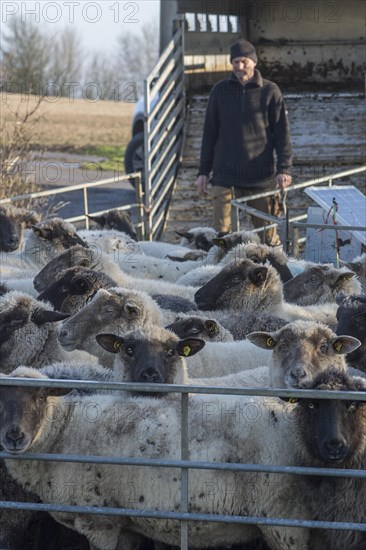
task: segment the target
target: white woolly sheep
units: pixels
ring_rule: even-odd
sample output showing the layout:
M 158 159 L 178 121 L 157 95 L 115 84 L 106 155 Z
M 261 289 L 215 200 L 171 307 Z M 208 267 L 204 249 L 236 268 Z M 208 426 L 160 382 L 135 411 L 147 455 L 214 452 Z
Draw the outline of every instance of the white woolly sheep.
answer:
M 283 287 L 284 297 L 287 302 L 305 306 L 310 305 L 318 305 L 330 302 L 335 303 L 338 292 L 347 295 L 359 294 L 361 291 L 361 284 L 353 272 L 345 269 L 337 269 L 331 264 L 316 264 L 309 267 L 304 271 L 287 282 Z
M 0 298 L 0 368 L 1 372 L 7 373 L 20 364 L 38 367 L 57 361 L 92 359 L 89 355 L 79 352 L 71 354 L 65 352 L 58 342 L 58 321 L 64 320 L 68 315 L 51 310 L 47 304 L 38 301 L 24 293 L 14 291 L 6 294 Z
M 23 249 L 14 254 L 3 254 L 1 265 L 1 277 L 12 290 L 19 290 L 35 296 L 32 280 L 28 277 L 34 277 L 42 267 L 64 250 L 76 244 L 80 244 L 84 245 L 83 241 L 79 238 L 73 225 L 66 222 L 60 218 L 54 218 L 47 221 L 32 226 L 32 231 L 28 234 Z
M 181 237 L 180 245 L 201 250 L 208 252 L 214 245 L 211 239 L 221 236 L 213 227 L 202 226 L 198 227 L 191 228 L 187 231 L 175 231 L 176 234 Z
M 112 230 L 110 229 L 125 233 L 129 236 L 134 240 L 137 241 L 137 235 L 134 227 L 131 221 L 131 217 L 129 212 L 124 210 L 116 209 L 112 209 L 100 215 L 88 215 L 89 220 L 90 219 L 99 225 L 101 229 Z
M 29 451 L 35 453 L 84 453 L 98 455 L 169 459 L 181 458 L 178 443 L 180 435 L 180 401 L 166 399 L 162 408 L 161 400 L 135 397 L 118 399 L 107 395 L 57 397 L 66 390 L 38 388 L 31 391 L 17 387 L 0 387 L 1 415 L 0 443 L 14 456 Z M 294 423 L 285 412 L 288 407 L 276 399 L 196 395 L 189 399 L 190 459 L 223 462 L 293 465 L 295 461 L 293 454 Z M 59 497 L 55 487 L 72 486 L 76 490 L 63 493 L 62 504 L 72 504 L 157 510 L 178 510 L 180 505 L 180 473 L 178 469 L 145 467 L 99 464 L 45 462 L 6 460 L 7 469 L 16 480 L 42 496 L 45 501 L 55 503 Z M 191 470 L 189 510 L 202 513 L 271 517 L 289 517 L 311 519 L 299 476 L 286 475 L 280 481 L 271 474 Z M 119 536 L 127 528 L 168 544 L 180 544 L 180 526 L 178 521 L 115 516 L 112 523 L 109 516 L 50 512 L 58 521 L 85 535 L 96 550 L 117 550 Z M 309 532 L 305 529 L 285 527 L 237 524 L 228 529 L 215 522 L 191 522 L 189 537 L 191 548 L 227 545 L 251 541 L 261 533 L 272 550 L 309 550 Z M 13 376 L 40 378 L 40 372 L 22 367 L 13 372 Z M 99 411 L 95 422 L 86 422 L 85 412 L 90 404 Z M 212 483 L 217 487 L 236 487 L 230 491 L 212 491 Z M 135 498 L 132 503 L 129 489 L 132 478 Z M 15 411 L 12 405 L 15 400 L 22 405 Z M 273 498 L 268 498 L 268 487 L 272 487 Z M 57 412 L 57 422 L 52 417 Z
M 112 332 L 119 335 L 141 328 L 147 324 L 162 326 L 163 320 L 162 312 L 159 307 L 150 296 L 143 292 L 124 288 L 111 288 L 107 290 L 99 289 L 93 299 L 82 309 L 64 322 L 59 330 L 59 342 L 66 350 L 71 351 L 76 349 L 83 350 L 99 358 L 100 363 L 106 367 L 113 368 L 114 358 L 97 344 L 96 337 L 100 332 Z
M 301 387 L 306 384 L 320 372 L 332 367 L 347 371 L 347 365 L 345 355 L 358 348 L 361 344 L 358 339 L 344 335 L 337 335 L 327 326 L 317 322 L 301 321 L 293 321 L 281 329 L 275 332 L 253 332 L 247 336 L 248 340 L 254 344 L 266 350 L 272 350 L 270 374 L 270 384 L 274 387 Z
M 96 340 L 106 351 L 116 355 L 113 370 L 115 380 L 121 382 L 158 383 L 163 384 L 183 384 L 188 383 L 188 379 L 185 359 L 194 355 L 205 346 L 205 342 L 197 338 L 190 337 L 182 339 L 170 331 L 153 325 L 145 325 L 142 330 L 129 332 L 121 336 L 105 333 L 97 335 Z
M 288 257 L 282 250 L 262 244 L 253 242 L 235 245 L 220 261 L 218 265 L 210 265 L 194 269 L 181 277 L 177 281 L 178 284 L 188 284 L 194 286 L 202 286 L 212 279 L 216 275 L 219 273 L 222 267 L 234 260 L 238 261 L 242 259 L 247 258 L 258 264 L 264 264 L 268 261 L 278 272 L 282 282 L 287 282 L 293 277 L 287 265 Z
M 124 272 L 116 262 L 114 262 L 112 257 L 95 250 L 79 247 L 73 247 L 73 249 L 66 251 L 53 260 L 38 273 L 34 280 L 34 286 L 39 291 L 44 290 L 57 279 L 57 274 L 62 270 L 78 265 L 99 271 L 103 271 L 116 282 L 118 286 L 130 288 L 147 292 L 149 294 L 169 294 L 186 298 L 192 300 L 196 289 L 193 287 L 183 286 L 164 281 L 149 279 L 143 279 L 138 277 L 138 271 L 135 272 L 133 277 Z
M 219 311 L 215 315 L 215 310 L 223 310 L 230 313 L 239 311 L 243 314 L 252 313 L 259 315 L 263 312 L 272 313 L 288 321 L 300 319 L 317 321 L 332 325 L 336 325 L 336 304 L 324 304 L 320 306 L 301 306 L 286 303 L 283 298 L 282 283 L 276 270 L 269 263 L 265 266 L 259 266 L 247 258 L 240 261 L 233 261 L 224 267 L 218 275 L 196 292 L 195 299 L 198 308 L 204 311 L 210 311 L 209 315 L 221 321 Z

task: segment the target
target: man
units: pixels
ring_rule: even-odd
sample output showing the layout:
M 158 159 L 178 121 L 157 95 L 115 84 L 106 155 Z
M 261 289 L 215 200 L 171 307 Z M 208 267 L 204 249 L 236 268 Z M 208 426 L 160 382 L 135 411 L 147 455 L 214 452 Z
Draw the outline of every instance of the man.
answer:
M 231 46 L 230 59 L 234 70 L 228 78 L 217 83 L 213 88 L 210 95 L 205 120 L 198 177 L 195 183 L 199 193 L 207 195 L 209 175 L 212 169 L 213 224 L 215 229 L 226 232 L 231 230 L 231 211 L 232 187 L 234 199 L 275 189 L 284 189 L 291 184 L 291 147 L 288 120 L 282 95 L 276 83 L 263 79 L 256 67 L 257 57 L 254 46 L 243 38 Z M 247 202 L 249 206 L 273 215 L 279 215 L 279 195 Z M 281 244 L 275 228 L 267 231 L 266 242 L 273 245 Z M 253 216 L 252 220 L 255 227 L 264 226 L 264 221 Z M 277 167 L 275 172 L 274 151 L 276 151 Z

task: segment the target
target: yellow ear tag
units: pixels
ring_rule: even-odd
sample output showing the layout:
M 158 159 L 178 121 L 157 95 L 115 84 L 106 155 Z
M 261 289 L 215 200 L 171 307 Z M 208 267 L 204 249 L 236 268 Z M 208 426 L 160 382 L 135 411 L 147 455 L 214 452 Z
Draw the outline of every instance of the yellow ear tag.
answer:
M 113 347 L 115 348 L 113 349 L 119 350 L 121 346 L 121 342 L 117 341 L 115 341 Z
M 41 236 L 41 232 L 38 230 L 36 230 L 35 233 L 36 236 Z
M 270 337 L 270 338 L 267 339 L 266 343 L 268 347 L 274 347 L 275 343 L 274 339 Z
M 340 352 L 342 350 L 343 346 L 343 344 L 339 342 L 338 342 L 336 343 L 335 343 L 334 347 L 337 352 Z
M 294 404 L 298 402 L 299 400 L 296 398 L 289 398 L 288 401 L 290 404 Z
M 188 345 L 183 348 L 183 352 L 186 357 L 190 355 L 191 349 Z
M 344 276 L 344 280 L 348 280 L 353 278 L 354 276 L 354 274 L 348 274 Z

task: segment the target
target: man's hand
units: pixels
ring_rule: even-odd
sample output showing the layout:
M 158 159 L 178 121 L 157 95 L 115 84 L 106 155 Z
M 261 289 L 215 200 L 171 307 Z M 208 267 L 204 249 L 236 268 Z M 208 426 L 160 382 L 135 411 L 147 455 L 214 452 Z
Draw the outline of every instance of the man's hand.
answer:
M 200 195 L 209 195 L 209 193 L 207 189 L 209 179 L 208 176 L 204 175 L 199 175 L 195 183 L 197 190 Z
M 283 190 L 289 186 L 292 182 L 292 178 L 290 175 L 286 174 L 277 174 L 275 177 L 275 188 Z

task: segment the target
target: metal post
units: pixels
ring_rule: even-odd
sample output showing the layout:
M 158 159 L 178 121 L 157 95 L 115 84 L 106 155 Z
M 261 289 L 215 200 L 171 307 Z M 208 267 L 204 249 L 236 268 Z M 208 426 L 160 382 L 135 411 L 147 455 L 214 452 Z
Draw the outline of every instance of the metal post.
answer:
M 293 244 L 292 242 L 293 250 L 293 256 L 296 258 L 300 257 L 299 256 L 299 229 L 297 225 L 295 223 L 293 226 Z
M 181 460 L 189 460 L 188 441 L 189 441 L 188 432 L 188 393 L 182 393 L 181 396 Z M 188 480 L 189 473 L 188 468 L 181 468 L 181 513 L 188 513 L 189 491 L 189 478 Z M 189 550 L 188 541 L 188 522 L 183 520 L 181 522 L 181 550 Z
M 137 214 L 138 224 L 138 234 L 139 240 L 145 240 L 146 234 L 146 221 L 144 213 L 144 208 L 143 199 L 144 201 L 142 185 L 141 172 L 138 177 L 135 179 L 136 183 L 135 191 L 136 191 Z
M 144 84 L 144 176 L 145 180 L 144 184 L 145 196 L 145 220 L 146 218 L 145 237 L 148 240 L 152 240 L 152 233 L 151 204 L 150 205 L 151 198 L 150 194 L 151 188 L 151 183 L 150 175 L 151 169 L 150 146 L 149 133 L 150 135 L 150 119 L 149 115 L 150 111 L 150 84 L 148 79 L 144 79 Z
M 85 221 L 86 229 L 89 229 L 89 219 L 87 216 L 88 212 L 89 214 L 88 205 L 88 194 L 87 189 L 85 186 L 83 189 L 84 207 Z

